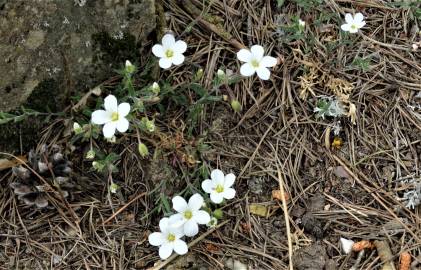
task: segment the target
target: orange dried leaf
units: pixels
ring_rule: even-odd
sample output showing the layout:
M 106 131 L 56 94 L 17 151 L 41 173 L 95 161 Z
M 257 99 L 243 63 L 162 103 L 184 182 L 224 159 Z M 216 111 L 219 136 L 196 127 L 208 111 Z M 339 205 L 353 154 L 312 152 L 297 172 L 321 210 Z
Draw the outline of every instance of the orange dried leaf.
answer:
M 362 240 L 362 241 L 357 242 L 353 244 L 352 250 L 358 252 L 362 250 L 367 248 L 371 249 L 375 247 L 373 245 L 370 241 L 366 240 Z
M 282 197 L 281 192 L 280 190 L 272 190 L 272 198 L 276 200 L 282 201 Z M 284 193 L 284 197 L 287 202 L 289 199 L 289 195 L 286 193 Z
M 209 243 L 205 245 L 205 249 L 209 252 L 217 252 L 221 249 L 219 247 L 210 243 Z
M 399 270 L 409 270 L 410 268 L 411 261 L 411 257 L 410 253 L 406 251 L 406 252 L 401 253 L 400 260 L 400 266 Z

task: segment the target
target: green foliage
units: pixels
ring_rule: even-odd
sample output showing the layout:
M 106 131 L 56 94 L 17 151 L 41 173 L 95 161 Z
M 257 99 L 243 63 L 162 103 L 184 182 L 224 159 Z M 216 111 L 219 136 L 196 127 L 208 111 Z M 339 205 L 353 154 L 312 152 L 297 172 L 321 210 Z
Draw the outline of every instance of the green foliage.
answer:
M 365 72 L 366 71 L 370 70 L 371 59 L 368 57 L 366 58 L 356 57 L 352 63 L 352 65 Z
M 93 169 L 101 173 L 111 173 L 118 172 L 118 168 L 115 165 L 116 161 L 120 160 L 120 156 L 114 153 L 111 153 L 107 155 L 99 151 L 95 151 L 98 157 L 97 161 L 92 162 L 92 165 Z
M 54 115 L 63 115 L 60 113 L 43 113 L 30 109 L 24 108 L 22 107 L 20 111 L 16 112 L 15 114 L 3 112 L 0 111 L 0 125 L 5 124 L 9 122 L 19 122 L 24 120 L 28 118 L 29 117 L 35 117 L 43 115 L 48 117 L 45 120 L 46 122 L 49 121 L 50 117 Z
M 323 2 L 323 0 L 293 0 L 298 6 L 302 8 L 306 11 L 310 11 L 310 10 L 315 8 L 322 4 Z
M 277 0 L 277 7 L 280 8 L 282 7 L 285 1 L 286 0 Z

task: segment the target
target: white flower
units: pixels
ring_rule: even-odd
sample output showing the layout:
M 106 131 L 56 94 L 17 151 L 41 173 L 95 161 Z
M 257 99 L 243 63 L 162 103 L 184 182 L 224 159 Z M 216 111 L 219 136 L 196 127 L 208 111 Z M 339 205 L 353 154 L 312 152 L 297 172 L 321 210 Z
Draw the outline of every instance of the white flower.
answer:
M 173 207 L 177 212 L 177 214 L 172 215 L 169 219 L 170 224 L 173 226 L 178 227 L 182 226 L 185 235 L 191 237 L 198 233 L 198 224 L 206 224 L 210 222 L 210 215 L 205 211 L 199 209 L 202 207 L 204 200 L 201 195 L 197 193 L 190 197 L 188 204 L 185 199 L 179 196 L 177 196 L 172 199 Z
M 154 246 L 159 246 L 159 255 L 162 259 L 166 259 L 172 254 L 173 250 L 179 255 L 183 255 L 187 253 L 188 249 L 187 244 L 183 240 L 179 239 L 184 236 L 181 227 L 174 227 L 169 225 L 169 218 L 162 218 L 159 223 L 159 225 L 161 232 L 155 232 L 149 235 L 148 239 L 150 244 Z
M 157 44 L 152 47 L 152 51 L 155 56 L 160 58 L 159 62 L 159 66 L 164 69 L 168 69 L 173 65 L 181 65 L 184 61 L 184 57 L 183 53 L 187 50 L 187 45 L 183 40 L 175 41 L 173 34 L 165 34 L 162 39 L 162 44 Z
M 341 247 L 345 254 L 349 254 L 352 250 L 352 249 L 354 242 L 354 241 L 343 238 L 340 238 Z
M 114 95 L 110 95 L 105 98 L 104 102 L 104 106 L 105 110 L 97 110 L 92 113 L 92 123 L 100 125 L 104 125 L 103 129 L 103 133 L 105 138 L 111 138 L 114 136 L 116 128 L 120 132 L 124 132 L 128 130 L 129 124 L 128 120 L 125 117 L 129 114 L 130 110 L 130 104 L 126 103 L 117 104 L 117 100 Z
M 306 25 L 305 21 L 304 21 L 300 19 L 299 18 L 298 23 L 300 27 L 305 27 L 305 23 Z
M 277 59 L 273 57 L 269 56 L 264 56 L 264 48 L 259 45 L 253 45 L 250 50 L 246 49 L 241 49 L 237 54 L 237 58 L 241 61 L 246 63 L 241 66 L 240 71 L 241 75 L 246 76 L 251 76 L 255 73 L 257 73 L 258 77 L 264 80 L 268 80 L 270 76 L 270 71 L 267 67 L 274 67 L 277 63 Z
M 360 13 L 355 14 L 354 18 L 350 13 L 348 13 L 345 15 L 345 19 L 346 23 L 340 26 L 343 31 L 347 31 L 351 33 L 357 33 L 359 29 L 363 27 L 366 23 L 364 20 L 364 16 Z
M 231 187 L 234 183 L 235 179 L 235 175 L 231 173 L 224 176 L 224 173 L 220 170 L 216 169 L 211 172 L 211 179 L 204 180 L 202 183 L 202 188 L 205 192 L 209 193 L 212 201 L 217 204 L 221 203 L 225 199 L 231 199 L 235 197 L 236 191 Z

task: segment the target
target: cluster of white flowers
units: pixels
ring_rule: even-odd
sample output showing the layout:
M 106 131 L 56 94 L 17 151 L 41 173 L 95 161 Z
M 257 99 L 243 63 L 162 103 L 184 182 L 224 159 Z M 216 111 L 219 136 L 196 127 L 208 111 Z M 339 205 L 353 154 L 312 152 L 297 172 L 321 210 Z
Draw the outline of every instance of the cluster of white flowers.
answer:
M 241 67 L 240 70 L 241 75 L 248 77 L 257 73 L 258 77 L 264 80 L 268 80 L 270 76 L 270 72 L 268 67 L 274 67 L 277 63 L 276 58 L 269 56 L 264 56 L 264 48 L 259 45 L 254 45 L 249 49 L 242 49 L 237 53 L 237 57 L 240 61 L 245 62 Z M 159 66 L 164 69 L 168 69 L 173 65 L 180 65 L 184 62 L 185 58 L 183 54 L 187 49 L 187 43 L 181 40 L 175 41 L 173 34 L 165 34 L 162 39 L 162 44 L 157 44 L 152 47 L 152 53 L 159 58 Z
M 199 231 L 199 225 L 204 225 L 215 226 L 215 218 L 210 216 L 208 212 L 200 209 L 205 206 L 204 199 L 200 194 L 196 193 L 189 198 L 188 202 L 183 198 L 179 196 L 175 196 L 172 200 L 173 209 L 177 212 L 168 218 L 166 217 L 162 218 L 159 223 L 160 232 L 155 232 L 149 235 L 148 239 L 150 244 L 159 247 L 159 255 L 161 259 L 167 259 L 174 251 L 180 255 L 186 254 L 188 251 L 187 243 L 182 239 L 184 236 L 191 237 L 195 236 Z M 213 203 L 218 204 L 222 203 L 224 199 L 232 199 L 235 195 L 235 191 L 232 187 L 235 180 L 235 175 L 231 173 L 226 175 L 220 170 L 216 169 L 211 172 L 211 179 L 207 179 L 202 182 L 202 187 L 205 192 L 210 194 L 210 198 Z

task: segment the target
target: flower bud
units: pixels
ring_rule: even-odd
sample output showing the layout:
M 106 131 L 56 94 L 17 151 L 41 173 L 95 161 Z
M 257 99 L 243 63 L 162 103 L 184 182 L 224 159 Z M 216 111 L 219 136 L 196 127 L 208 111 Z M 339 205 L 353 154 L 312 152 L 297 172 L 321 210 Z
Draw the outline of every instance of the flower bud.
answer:
M 104 169 L 105 165 L 99 162 L 95 161 L 92 162 L 92 167 L 99 172 L 100 172 Z
M 208 227 L 212 228 L 216 226 L 218 222 L 218 221 L 215 217 L 211 217 L 211 219 L 207 225 Z
M 109 188 L 111 193 L 116 193 L 119 187 L 117 184 L 113 183 L 112 183 Z
M 136 68 L 129 60 L 126 60 L 125 65 L 125 71 L 129 74 L 131 74 L 135 72 Z
M 242 108 L 242 107 L 239 101 L 237 100 L 232 100 L 231 102 L 231 106 L 234 111 L 237 112 L 241 112 Z
M 74 122 L 73 126 L 73 130 L 76 135 L 81 134 L 83 131 L 82 127 L 76 122 Z
M 222 81 L 223 80 L 224 80 L 226 75 L 224 71 L 220 69 L 217 70 L 217 75 L 218 79 Z
M 143 143 L 141 143 L 138 145 L 138 149 L 139 153 L 143 158 L 147 156 L 149 153 L 147 146 Z
M 158 95 L 160 92 L 160 87 L 158 83 L 154 82 L 152 85 L 151 89 L 154 94 Z
M 86 159 L 91 159 L 95 158 L 95 151 L 91 149 L 92 150 L 89 150 L 86 154 Z
M 223 216 L 223 211 L 221 209 L 217 209 L 213 211 L 213 216 L 218 219 L 221 219 Z
M 199 80 L 203 77 L 204 71 L 201 67 L 200 69 L 198 69 L 195 75 L 195 80 Z

